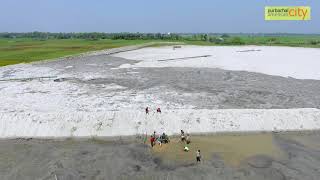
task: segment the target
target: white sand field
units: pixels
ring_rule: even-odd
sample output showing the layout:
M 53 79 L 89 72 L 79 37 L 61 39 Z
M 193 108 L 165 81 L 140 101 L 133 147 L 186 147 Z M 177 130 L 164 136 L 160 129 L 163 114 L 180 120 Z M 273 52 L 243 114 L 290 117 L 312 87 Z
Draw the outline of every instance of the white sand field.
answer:
M 53 65 L 46 62 L 42 65 L 22 64 L 0 68 L 0 137 L 57 137 L 80 136 L 110 136 L 144 134 L 149 134 L 155 130 L 160 133 L 177 134 L 181 128 L 191 133 L 266 131 L 320 130 L 320 110 L 315 108 L 269 109 L 199 109 L 189 104 L 172 102 L 161 98 L 158 93 L 176 95 L 185 95 L 170 88 L 163 92 L 164 87 L 153 87 L 149 89 L 130 89 L 134 84 L 126 86 L 126 82 L 120 85 L 112 81 L 115 77 L 126 73 L 130 74 L 122 78 L 138 76 L 140 72 L 132 72 L 125 69 L 163 67 L 185 67 L 208 68 L 220 68 L 230 70 L 253 71 L 273 75 L 303 79 L 320 79 L 320 49 L 280 47 L 258 47 L 254 46 L 232 47 L 210 47 L 184 46 L 180 49 L 173 50 L 172 47 L 148 48 L 111 55 L 128 59 L 134 63 L 125 62 L 112 68 L 104 64 L 111 62 L 110 56 L 99 56 L 100 60 L 76 59 L 68 61 L 60 61 Z M 210 55 L 212 57 L 180 60 L 160 61 L 166 59 L 188 57 Z M 106 84 L 94 84 L 89 81 L 100 77 Z M 160 105 L 163 109 L 163 114 L 155 114 L 153 109 Z M 149 116 L 143 112 L 146 106 L 153 107 L 152 112 Z M 70 81 L 53 82 L 57 78 L 70 78 Z M 194 96 L 189 92 L 184 92 L 190 96 Z M 96 71 L 96 67 L 101 69 Z
M 187 67 L 210 68 L 220 68 L 228 70 L 237 70 L 255 72 L 286 77 L 291 77 L 299 79 L 320 79 L 320 73 L 319 69 L 320 65 L 320 49 L 312 48 L 280 47 L 276 47 L 272 46 L 268 47 L 264 46 L 214 46 L 210 47 L 206 46 L 182 46 L 182 48 L 173 50 L 173 48 L 169 46 L 165 47 L 147 48 L 116 54 L 114 56 L 135 60 L 142 60 L 138 63 L 133 65 L 126 64 L 121 66 L 122 68 L 139 67 Z M 192 59 L 163 61 L 157 61 L 159 60 L 188 57 L 201 56 L 204 55 L 210 55 L 210 57 L 205 57 Z
M 180 129 L 182 129 L 189 133 L 207 133 L 230 132 L 254 132 L 287 131 L 316 130 L 320 128 L 320 110 L 316 109 L 286 109 L 282 110 L 250 109 L 204 110 L 185 109 L 181 110 L 166 111 L 161 114 L 153 113 L 147 115 L 143 112 L 137 110 L 127 111 L 85 112 L 60 112 L 44 113 L 40 112 L 26 113 L 6 113 L 0 115 L 0 137 L 68 137 L 75 136 L 79 137 L 104 136 L 121 136 L 142 134 L 140 135 L 151 134 L 155 130 L 159 133 L 165 132 L 170 135 L 179 133 Z

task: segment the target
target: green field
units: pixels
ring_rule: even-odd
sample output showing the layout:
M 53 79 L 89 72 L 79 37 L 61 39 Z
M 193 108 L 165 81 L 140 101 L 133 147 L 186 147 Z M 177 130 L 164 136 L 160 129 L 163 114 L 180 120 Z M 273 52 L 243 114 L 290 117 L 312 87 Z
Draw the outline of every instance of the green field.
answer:
M 51 59 L 64 56 L 77 54 L 90 51 L 121 47 L 124 46 L 140 44 L 150 42 L 150 40 L 93 40 L 70 39 L 60 40 L 56 39 L 50 40 L 38 40 L 22 38 L 23 39 L 8 39 L 2 38 L 0 41 L 0 66 L 2 66 L 19 63 L 26 62 L 26 63 L 36 61 L 47 59 Z
M 237 36 L 233 36 L 226 38 L 225 37 L 223 42 L 198 41 L 195 41 L 191 40 L 185 41 L 186 44 L 197 45 L 253 45 L 274 46 L 280 46 L 301 47 L 307 47 L 320 48 L 320 36 L 318 35 L 311 35 L 289 36 L 256 36 L 241 35 Z M 215 41 L 214 39 L 211 41 Z
M 164 42 L 170 40 L 119 40 L 103 39 L 97 40 L 75 39 L 53 39 L 43 40 L 28 38 L 0 38 L 0 66 L 10 65 L 25 62 L 25 63 L 42 60 L 52 59 L 69 55 L 73 55 L 90 51 L 114 48 L 131 45 L 141 44 L 151 42 Z M 223 41 L 217 41 L 219 37 L 210 36 L 207 40 L 192 39 L 187 36 L 174 41 L 178 43 L 183 43 L 193 45 L 209 45 L 213 46 L 228 45 L 255 45 L 278 46 L 307 47 L 320 48 L 320 35 L 282 36 L 277 36 L 273 37 L 269 36 L 260 36 L 238 35 L 223 38 Z M 153 45 L 157 47 L 157 44 Z

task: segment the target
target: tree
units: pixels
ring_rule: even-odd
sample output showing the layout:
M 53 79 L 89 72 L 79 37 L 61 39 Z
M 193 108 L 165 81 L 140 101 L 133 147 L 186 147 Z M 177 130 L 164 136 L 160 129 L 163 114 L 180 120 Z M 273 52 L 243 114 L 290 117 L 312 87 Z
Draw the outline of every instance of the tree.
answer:
M 230 44 L 241 45 L 245 44 L 240 37 L 233 37 L 230 42 L 232 43 Z
M 221 37 L 225 39 L 231 37 L 227 34 L 223 34 Z

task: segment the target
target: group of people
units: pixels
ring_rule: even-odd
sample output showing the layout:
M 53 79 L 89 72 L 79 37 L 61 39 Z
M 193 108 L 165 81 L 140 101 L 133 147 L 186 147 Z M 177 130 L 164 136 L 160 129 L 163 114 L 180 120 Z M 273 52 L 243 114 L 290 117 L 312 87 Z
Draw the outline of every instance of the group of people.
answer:
M 150 138 L 151 147 L 153 147 L 157 144 L 159 144 L 161 147 L 164 142 L 166 144 L 170 142 L 169 137 L 168 135 L 164 133 L 161 135 L 157 135 L 155 131 L 154 132 Z M 186 152 L 190 151 L 188 146 L 191 142 L 190 134 L 187 133 L 186 136 L 183 130 L 181 130 L 181 134 L 180 138 L 181 142 L 185 143 L 184 150 Z M 197 150 L 196 153 L 196 160 L 197 162 L 201 162 L 201 155 L 200 150 Z
M 155 146 L 157 142 L 161 147 L 162 143 L 166 143 L 165 144 L 170 142 L 168 135 L 167 136 L 164 132 L 162 135 L 158 135 L 157 137 L 156 132 L 155 130 L 152 136 L 151 134 L 150 140 L 151 146 L 151 147 Z M 145 112 L 148 115 L 150 111 L 149 107 L 146 107 Z M 158 107 L 156 111 L 158 112 L 156 113 L 161 113 L 161 109 Z
M 169 137 L 168 135 L 164 133 L 162 135 L 158 135 L 158 137 L 155 131 L 154 132 L 150 138 L 151 147 L 153 147 L 158 143 L 161 147 L 164 142 L 166 144 L 170 142 Z M 186 136 L 183 130 L 181 130 L 181 134 L 180 138 L 181 142 L 185 143 L 184 150 L 186 152 L 190 151 L 188 146 L 191 142 L 190 136 L 187 132 Z M 200 150 L 197 150 L 196 153 L 196 160 L 197 162 L 201 162 L 201 155 Z M 149 107 L 146 107 L 145 111 L 147 115 L 150 112 Z M 156 111 L 158 112 L 156 113 L 161 113 L 161 109 L 158 107 Z
M 189 150 L 189 147 L 188 146 L 191 142 L 190 136 L 187 132 L 186 136 L 183 130 L 181 130 L 181 133 L 180 138 L 181 142 L 185 143 L 184 150 L 186 152 L 190 151 Z M 197 162 L 201 162 L 201 153 L 199 149 L 196 152 L 196 160 Z
M 149 107 L 146 107 L 145 112 L 147 113 L 145 114 L 149 114 L 150 110 Z M 158 111 L 156 112 L 161 114 L 161 109 L 158 107 L 156 111 Z
M 161 135 L 157 135 L 155 131 L 154 131 L 153 135 L 151 135 L 150 139 L 151 147 L 155 146 L 157 142 L 161 147 L 163 143 L 166 144 L 170 142 L 169 136 L 168 135 L 164 133 Z

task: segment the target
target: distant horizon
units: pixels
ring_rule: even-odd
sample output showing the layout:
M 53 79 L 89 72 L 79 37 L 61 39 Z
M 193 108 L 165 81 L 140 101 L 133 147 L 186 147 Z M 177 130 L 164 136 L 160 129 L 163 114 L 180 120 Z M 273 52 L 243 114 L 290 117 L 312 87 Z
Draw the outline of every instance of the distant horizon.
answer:
M 34 33 L 34 32 L 43 33 L 53 33 L 51 34 L 60 33 L 96 33 L 115 34 L 127 33 L 134 34 L 139 34 L 137 33 L 144 34 L 158 34 L 156 33 L 165 34 L 169 34 L 167 33 L 176 34 L 215 34 L 220 35 L 224 34 L 235 35 L 242 35 L 240 34 L 247 35 L 251 35 L 249 34 L 256 35 L 260 35 L 258 34 L 265 35 L 320 35 L 320 33 L 296 33 L 278 32 L 265 33 L 263 32 L 248 32 L 244 33 L 240 32 L 234 32 L 230 33 L 226 32 L 100 32 L 96 31 L 88 32 L 50 32 L 34 31 L 31 31 L 27 32 L 0 32 L 0 34 L 6 33 L 13 34 Z

